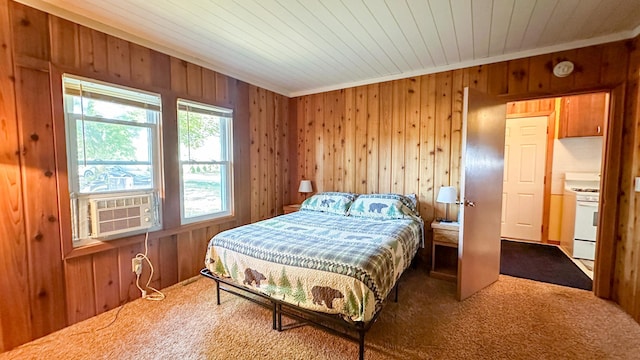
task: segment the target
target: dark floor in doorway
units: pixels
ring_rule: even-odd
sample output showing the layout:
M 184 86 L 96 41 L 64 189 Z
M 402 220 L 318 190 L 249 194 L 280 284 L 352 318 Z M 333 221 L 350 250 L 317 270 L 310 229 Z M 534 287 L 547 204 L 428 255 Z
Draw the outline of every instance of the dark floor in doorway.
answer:
M 511 241 L 502 239 L 501 244 L 501 258 L 500 273 L 511 276 L 587 290 L 592 290 L 592 280 L 558 248 L 555 246 Z

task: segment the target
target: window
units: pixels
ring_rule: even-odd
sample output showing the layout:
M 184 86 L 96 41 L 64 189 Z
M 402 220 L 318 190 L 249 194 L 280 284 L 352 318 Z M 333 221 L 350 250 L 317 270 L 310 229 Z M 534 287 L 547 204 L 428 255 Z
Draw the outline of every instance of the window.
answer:
M 161 102 L 159 95 L 85 79 L 63 74 L 65 124 L 74 247 L 96 241 L 95 239 L 106 240 L 152 229 L 160 228 L 159 202 L 158 197 L 160 180 L 159 153 L 159 133 Z
M 178 123 L 181 199 L 181 218 L 183 224 L 232 214 L 232 175 L 231 156 L 232 152 L 231 133 L 232 110 L 178 99 Z

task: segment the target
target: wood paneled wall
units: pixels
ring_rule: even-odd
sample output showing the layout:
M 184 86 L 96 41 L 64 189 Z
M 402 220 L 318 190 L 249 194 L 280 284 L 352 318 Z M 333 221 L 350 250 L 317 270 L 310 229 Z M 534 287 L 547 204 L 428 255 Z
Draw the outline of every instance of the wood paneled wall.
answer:
M 69 234 L 70 223 L 60 75 L 67 72 L 108 82 L 161 93 L 163 101 L 163 121 L 162 128 L 164 177 L 163 202 L 164 229 L 149 235 L 149 256 L 155 268 L 151 284 L 154 288 L 163 288 L 196 275 L 202 267 L 208 239 L 215 234 L 232 227 L 281 213 L 283 203 L 289 203 L 288 144 L 288 98 L 181 60 L 82 26 L 8 0 L 0 0 L 0 154 L 0 288 L 4 295 L 0 297 L 0 352 L 113 308 L 140 295 L 131 268 L 131 258 L 144 251 L 143 236 L 135 236 L 81 249 L 71 249 Z M 234 108 L 234 216 L 225 219 L 181 226 L 179 211 L 176 102 L 177 97 Z M 141 282 L 145 283 L 149 276 L 149 269 L 145 264 Z
M 628 71 L 628 80 L 626 84 L 626 95 L 624 104 L 613 104 L 613 106 L 623 107 L 624 124 L 623 129 L 623 150 L 621 154 L 622 172 L 620 179 L 620 195 L 618 201 L 618 209 L 620 220 L 617 224 L 615 267 L 615 275 L 613 279 L 614 299 L 640 323 L 640 193 L 634 191 L 634 179 L 640 176 L 640 35 L 630 46 L 630 51 Z
M 612 162 L 605 164 L 607 174 L 603 196 L 607 213 L 606 226 L 617 226 L 616 237 L 599 240 L 601 251 L 597 270 L 601 275 L 595 285 L 599 294 L 617 301 L 640 322 L 640 215 L 640 200 L 633 191 L 633 177 L 640 175 L 640 141 L 637 133 L 640 126 L 640 114 L 638 93 L 640 70 L 640 40 L 630 40 L 416 77 L 294 98 L 290 103 L 290 122 L 294 125 L 296 158 L 290 160 L 292 184 L 304 179 L 311 179 L 315 191 L 333 191 L 418 193 L 421 213 L 426 223 L 444 215 L 444 207 L 434 201 L 438 188 L 445 185 L 459 186 L 462 112 L 462 90 L 466 86 L 503 98 L 506 102 L 600 90 L 612 91 L 614 115 L 611 119 L 609 129 L 619 139 L 606 150 Z M 553 109 L 553 101 L 533 101 L 509 106 L 509 112 L 535 112 Z M 553 64 L 563 60 L 572 60 L 577 69 L 569 77 L 559 78 L 552 76 Z M 303 200 L 299 194 L 291 194 L 295 201 Z
M 251 222 L 262 220 L 282 213 L 282 207 L 290 201 L 290 191 L 288 137 L 288 98 L 251 85 L 249 93 L 250 131 L 250 157 L 251 169 L 250 173 L 251 189 L 251 208 L 250 216 Z

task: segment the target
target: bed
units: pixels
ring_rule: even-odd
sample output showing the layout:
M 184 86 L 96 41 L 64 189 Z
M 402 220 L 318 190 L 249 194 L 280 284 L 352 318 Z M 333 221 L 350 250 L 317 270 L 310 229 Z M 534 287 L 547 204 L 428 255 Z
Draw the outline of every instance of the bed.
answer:
M 413 259 L 419 247 L 423 245 L 423 223 L 417 213 L 415 201 L 408 197 L 396 194 L 380 194 L 360 195 L 345 193 L 320 193 L 306 200 L 299 211 L 221 232 L 210 240 L 202 274 L 215 280 L 219 289 L 221 281 L 226 286 L 222 289 L 246 298 L 250 298 L 230 289 L 241 290 L 262 298 L 273 310 L 273 328 L 282 329 L 281 315 L 307 320 L 322 319 L 339 319 L 333 323 L 347 326 L 358 333 L 356 340 L 360 343 L 360 358 L 363 358 L 364 335 L 376 318 L 397 281 Z M 315 321 L 315 325 L 327 326 Z

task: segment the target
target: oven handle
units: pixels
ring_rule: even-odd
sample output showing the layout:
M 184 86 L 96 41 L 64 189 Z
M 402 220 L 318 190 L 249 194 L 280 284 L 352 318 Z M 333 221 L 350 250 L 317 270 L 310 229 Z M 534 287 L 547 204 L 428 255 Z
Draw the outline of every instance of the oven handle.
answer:
M 596 208 L 598 207 L 598 203 L 596 202 L 584 202 L 578 201 L 577 204 L 578 206 L 585 207 L 592 207 Z

